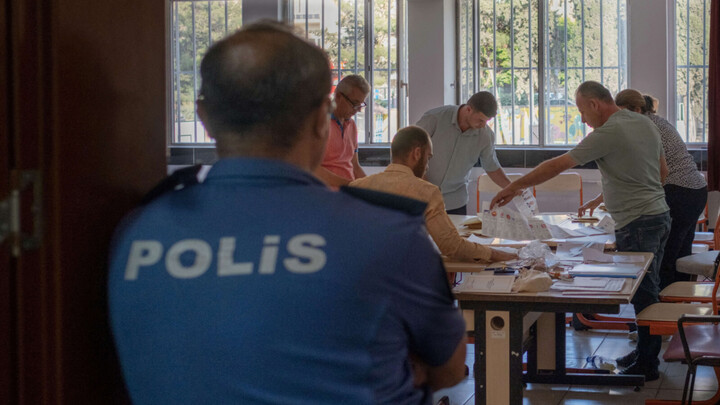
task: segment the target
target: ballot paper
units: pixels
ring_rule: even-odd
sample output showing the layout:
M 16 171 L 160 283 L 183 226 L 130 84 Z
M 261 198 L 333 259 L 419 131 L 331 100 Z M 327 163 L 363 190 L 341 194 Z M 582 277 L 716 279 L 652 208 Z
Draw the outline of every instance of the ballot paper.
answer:
M 583 263 L 575 266 L 567 272 L 572 276 L 589 277 L 609 277 L 632 278 L 637 278 L 643 268 L 636 265 L 624 263 L 598 264 L 591 264 Z
M 508 205 L 501 207 L 496 207 L 490 211 L 488 202 L 483 202 L 483 234 L 499 238 L 518 240 L 548 239 L 552 236 L 545 222 L 533 216 L 533 209 L 532 205 L 533 201 L 522 196 L 516 196 Z
M 563 294 L 597 294 L 618 293 L 622 291 L 625 285 L 626 279 L 622 278 L 594 277 L 577 277 L 569 281 L 556 281 L 550 289 L 557 291 L 562 291 Z
M 587 249 L 595 250 L 602 253 L 606 244 L 592 241 L 588 242 L 578 242 L 571 240 L 558 243 L 556 249 L 556 256 L 558 260 L 567 261 L 584 261 L 584 256 L 583 251 Z
M 644 257 L 637 255 L 613 255 L 605 254 L 603 251 L 595 249 L 589 249 L 585 248 L 582 252 L 583 257 L 583 261 L 587 262 L 606 263 L 635 263 L 644 262 Z
M 472 292 L 495 293 L 511 293 L 515 277 L 511 276 L 474 275 L 467 276 L 463 282 L 455 288 L 455 292 Z
M 613 219 L 612 219 L 610 215 L 605 215 L 600 221 L 599 223 L 595 225 L 595 228 L 599 229 L 606 233 L 610 234 L 614 234 L 615 228 L 615 223 Z

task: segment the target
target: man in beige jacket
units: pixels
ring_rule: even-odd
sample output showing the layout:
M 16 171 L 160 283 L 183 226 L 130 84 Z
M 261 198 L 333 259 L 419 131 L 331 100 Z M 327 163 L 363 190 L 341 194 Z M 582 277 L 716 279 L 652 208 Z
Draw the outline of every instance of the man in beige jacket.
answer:
M 383 172 L 352 181 L 349 186 L 371 189 L 396 194 L 426 202 L 428 205 L 424 213 L 425 220 L 428 232 L 440 250 L 443 255 L 458 259 L 491 262 L 515 259 L 516 255 L 471 242 L 460 236 L 456 228 L 446 213 L 441 191 L 437 186 L 422 179 L 427 171 L 428 161 L 432 157 L 433 149 L 431 139 L 425 130 L 416 126 L 409 126 L 399 130 L 392 141 L 391 148 L 392 162 Z

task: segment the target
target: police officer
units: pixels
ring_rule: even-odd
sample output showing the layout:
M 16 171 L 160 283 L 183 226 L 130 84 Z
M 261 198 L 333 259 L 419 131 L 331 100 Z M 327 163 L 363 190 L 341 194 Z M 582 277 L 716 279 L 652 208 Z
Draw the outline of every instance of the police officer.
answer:
M 465 326 L 451 296 L 440 257 L 435 253 L 423 228 L 424 203 L 367 190 L 332 192 L 311 174 L 322 158 L 331 110 L 329 63 L 323 51 L 294 35 L 287 27 L 270 21 L 248 25 L 212 46 L 201 64 L 202 86 L 197 112 L 216 143 L 220 160 L 210 169 L 205 182 L 162 194 L 127 218 L 117 232 L 112 250 L 109 290 L 112 329 L 129 393 L 135 404 L 177 403 L 312 404 L 429 403 L 431 390 L 454 385 L 464 378 Z

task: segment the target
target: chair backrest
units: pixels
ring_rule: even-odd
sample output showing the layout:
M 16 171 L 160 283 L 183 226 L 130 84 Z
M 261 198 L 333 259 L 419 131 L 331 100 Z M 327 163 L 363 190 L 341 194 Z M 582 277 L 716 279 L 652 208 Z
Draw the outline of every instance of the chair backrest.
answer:
M 580 174 L 576 172 L 564 172 L 550 179 L 545 182 L 535 186 L 533 192 L 537 198 L 538 193 L 549 192 L 555 193 L 562 192 L 578 192 L 578 208 L 583 205 L 583 187 L 582 178 Z
M 713 232 L 714 238 L 713 236 L 714 242 L 714 248 L 718 250 L 720 250 L 720 212 L 718 212 L 717 218 Z
M 720 271 L 717 270 L 720 264 L 720 251 L 714 261 L 714 266 L 715 280 L 712 293 L 711 299 L 713 311 L 713 315 L 720 315 L 718 311 L 717 293 L 720 286 Z
M 476 203 L 477 210 L 479 213 L 481 208 L 480 203 L 480 193 L 490 193 L 495 194 L 501 190 L 502 188 L 495 184 L 491 178 L 485 173 L 483 173 L 477 178 L 477 182 Z M 523 174 L 519 173 L 506 173 L 507 177 L 512 181 L 513 181 L 523 176 Z

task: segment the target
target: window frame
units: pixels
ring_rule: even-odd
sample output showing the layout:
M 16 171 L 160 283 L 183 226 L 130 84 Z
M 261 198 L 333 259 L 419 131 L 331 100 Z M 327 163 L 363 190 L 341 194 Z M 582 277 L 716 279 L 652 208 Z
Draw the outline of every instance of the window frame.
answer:
M 407 0 L 338 0 L 338 21 L 340 20 L 341 2 L 355 1 L 355 20 L 361 3 L 364 9 L 364 43 L 363 50 L 365 54 L 364 63 L 361 70 L 357 68 L 357 62 L 352 69 L 343 69 L 339 62 L 334 71 L 339 77 L 349 74 L 362 74 L 370 84 L 371 89 L 366 106 L 362 112 L 364 121 L 364 134 L 358 134 L 359 147 L 389 146 L 393 133 L 387 133 L 387 142 L 378 142 L 374 141 L 375 130 L 374 107 L 376 103 L 373 95 L 376 88 L 374 84 L 374 75 L 376 71 L 383 70 L 388 71 L 388 81 L 386 87 L 388 94 L 388 102 L 395 99 L 389 96 L 395 91 L 397 105 L 396 114 L 388 114 L 388 131 L 393 120 L 397 123 L 398 129 L 408 125 L 407 74 Z M 396 40 L 394 52 L 396 56 L 396 69 L 392 69 L 389 58 L 387 69 L 379 69 L 374 67 L 375 50 L 373 45 L 375 37 L 374 26 L 374 7 L 376 3 L 381 1 L 389 3 L 395 2 Z M 288 22 L 294 25 L 296 15 L 308 15 L 310 7 L 308 0 L 304 0 L 305 10 L 295 10 L 295 0 L 285 0 L 285 6 L 287 10 Z M 322 27 L 322 37 L 319 46 L 324 49 L 324 41 L 325 5 L 329 0 L 320 0 L 322 9 L 320 16 Z M 397 77 L 395 86 L 390 86 L 390 79 L 392 72 L 396 72 Z M 307 17 L 305 20 L 305 27 L 306 39 L 309 26 Z M 354 61 L 357 61 L 358 49 L 356 41 Z M 388 32 L 390 32 L 391 19 L 388 18 Z M 338 59 L 342 58 L 338 43 Z M 392 40 L 389 34 L 388 39 L 388 46 Z
M 703 65 L 690 65 L 690 46 L 686 43 L 684 59 L 685 65 L 678 65 L 678 50 L 679 38 L 677 10 L 679 3 L 674 1 L 668 3 L 668 12 L 672 17 L 672 29 L 673 41 L 668 41 L 670 48 L 668 54 L 672 55 L 673 63 L 672 77 L 674 79 L 670 98 L 674 100 L 674 109 L 675 115 L 671 121 L 681 134 L 685 143 L 688 148 L 707 148 L 709 132 L 708 123 L 708 96 L 709 88 L 708 77 L 709 65 L 708 56 L 709 50 L 708 35 L 704 34 L 710 30 L 709 13 L 709 0 L 684 0 L 686 4 L 685 12 L 689 17 L 690 11 L 690 2 L 695 1 L 703 1 Z M 704 129 L 703 136 L 704 141 L 698 142 L 691 142 L 687 140 L 690 127 L 690 94 L 690 83 L 685 84 L 686 91 L 682 94 L 678 91 L 679 73 L 682 69 L 689 77 L 691 69 L 703 69 L 703 88 L 702 95 L 703 99 L 702 124 Z M 690 19 L 688 18 L 685 28 L 686 41 L 690 42 Z M 682 117 L 685 121 L 684 130 L 680 127 L 679 123 Z M 680 98 L 683 96 L 687 97 L 684 101 Z
M 228 1 L 234 0 L 167 0 L 166 4 L 168 9 L 166 24 L 169 41 L 166 53 L 166 58 L 168 62 L 167 95 L 167 106 L 168 128 L 167 132 L 168 146 L 174 148 L 194 148 L 208 146 L 214 147 L 214 141 L 203 142 L 197 140 L 207 138 L 207 133 L 197 114 L 197 106 L 193 105 L 193 121 L 181 121 L 181 106 L 182 102 L 180 80 L 180 75 L 193 73 L 193 104 L 197 99 L 200 80 L 197 44 L 195 9 L 197 3 L 208 3 L 208 48 L 213 44 L 212 19 L 212 10 L 211 3 L 224 1 L 224 31 L 226 36 L 229 31 L 228 18 Z M 193 63 L 192 72 L 180 70 L 180 46 L 178 25 L 175 18 L 180 3 L 192 3 L 192 37 L 193 49 L 192 53 Z M 180 128 L 183 122 L 193 122 L 193 142 L 181 142 Z M 241 17 L 243 12 L 243 0 L 236 0 L 240 3 Z M 241 25 L 232 29 L 238 29 L 242 24 L 241 18 Z M 199 134 L 201 128 L 203 133 Z
M 547 31 L 548 13 L 547 0 L 538 0 L 536 16 L 532 9 L 532 1 L 529 1 L 528 10 L 529 17 L 528 36 L 529 65 L 520 68 L 528 71 L 530 91 L 528 103 L 530 110 L 530 139 L 536 138 L 532 131 L 533 123 L 537 120 L 537 144 L 497 144 L 496 147 L 522 149 L 539 148 L 568 149 L 574 147 L 577 143 L 549 144 L 547 120 L 550 113 L 550 105 L 545 105 L 549 90 L 546 85 L 547 78 L 551 71 L 559 68 L 546 66 L 547 53 L 550 49 L 545 46 L 549 35 Z M 461 93 L 464 89 L 461 47 L 467 39 L 461 37 L 461 11 L 464 4 L 472 4 L 472 28 L 473 74 L 473 93 L 480 90 L 481 68 L 479 59 L 480 47 L 480 39 L 478 33 L 480 29 L 480 0 L 456 0 L 455 30 L 456 34 L 456 100 L 459 105 L 466 101 Z M 617 69 L 619 90 L 627 86 L 629 76 L 628 53 L 628 29 L 627 0 L 615 0 L 617 11 L 616 16 L 620 16 L 620 3 L 624 1 L 623 26 L 618 26 L 618 43 L 624 38 L 624 48 L 618 50 L 619 55 L 617 65 L 608 68 Z M 565 44 L 564 64 L 560 71 L 581 70 L 584 81 L 586 66 L 584 40 L 585 25 L 582 26 L 583 56 L 581 66 L 568 66 L 567 40 Z M 511 112 L 515 107 L 515 86 L 514 81 L 510 84 L 513 90 L 512 95 Z M 565 130 L 564 135 L 567 142 L 569 136 L 568 129 L 570 124 L 568 119 L 564 119 Z M 533 50 L 532 33 L 537 33 L 537 49 Z M 573 101 L 568 95 L 568 82 L 566 78 L 564 86 L 567 101 Z M 602 61 L 599 67 L 602 81 L 606 67 Z M 564 108 L 565 118 L 569 117 L 569 103 L 566 102 Z M 514 75 L 515 65 L 513 60 L 515 52 L 511 52 L 511 69 Z M 533 65 L 532 56 L 533 52 L 537 52 L 537 65 Z M 534 94 L 533 87 L 535 80 L 540 91 Z M 583 137 L 589 133 L 588 128 L 583 124 Z M 493 18 L 496 18 L 496 3 L 493 2 Z M 513 29 L 510 40 L 513 45 L 515 32 Z M 493 72 L 493 85 L 497 86 L 497 81 Z M 513 119 L 513 141 L 515 138 L 515 124 Z M 584 1 L 581 1 L 583 15 L 585 11 Z M 564 2 L 565 13 L 567 16 L 567 2 Z M 490 69 L 498 70 L 495 62 Z M 497 95 L 497 87 L 490 89 Z M 538 109 L 536 119 L 533 108 Z M 537 72 L 537 77 L 533 78 L 533 72 Z M 600 0 L 600 10 L 604 0 Z M 601 33 L 601 53 L 603 43 Z M 493 30 L 493 43 L 496 35 Z M 600 31 L 605 28 L 600 24 Z M 493 27 L 497 26 L 493 21 Z M 493 52 L 495 58 L 497 53 Z M 536 94 L 538 99 L 534 100 Z

